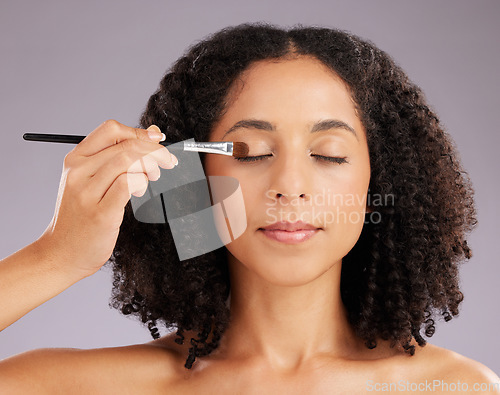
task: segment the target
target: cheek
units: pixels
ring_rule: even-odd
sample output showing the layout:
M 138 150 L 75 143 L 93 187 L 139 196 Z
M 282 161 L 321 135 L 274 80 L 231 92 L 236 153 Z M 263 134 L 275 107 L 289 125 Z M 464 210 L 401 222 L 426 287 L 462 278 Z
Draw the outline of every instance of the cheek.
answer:
M 255 199 L 258 195 L 257 190 L 263 183 L 262 173 L 251 172 L 240 165 L 239 167 L 234 158 L 220 155 L 209 155 L 206 159 L 204 165 L 205 174 L 208 176 L 225 176 L 235 178 L 239 182 L 245 201 Z
M 206 175 L 217 175 L 222 176 L 221 172 L 224 168 L 220 160 L 222 158 L 218 158 L 219 155 L 215 155 L 205 154 L 205 155 L 203 162 L 202 161 L 204 169 Z
M 223 229 L 230 228 L 233 240 L 235 236 L 241 236 L 242 232 L 247 232 L 254 226 L 253 222 L 259 222 L 258 208 L 262 205 L 262 200 L 258 200 L 264 193 L 260 187 L 262 184 L 262 177 L 258 177 L 254 174 L 234 165 L 234 159 L 220 155 L 207 155 L 204 165 L 205 173 L 207 177 L 215 176 L 232 178 L 231 185 L 231 190 L 234 190 L 234 179 L 238 181 L 239 187 L 241 191 L 241 196 L 239 193 L 232 195 L 232 198 L 224 201 L 225 216 L 231 216 L 230 224 L 227 219 L 217 218 L 217 227 Z M 211 188 L 211 192 L 218 202 L 222 196 L 228 196 L 227 188 L 219 186 L 215 188 L 212 180 Z
M 332 171 L 330 175 L 323 177 L 323 188 L 319 190 L 313 203 L 313 211 L 321 220 L 318 222 L 323 224 L 332 238 L 349 249 L 354 245 L 362 230 L 365 219 L 366 200 L 368 189 L 370 174 L 369 168 L 365 166 L 346 165 L 346 167 L 336 172 Z M 338 248 L 339 244 L 334 243 Z
M 227 156 L 223 155 L 207 154 L 203 165 L 205 172 L 207 176 L 211 175 L 216 176 L 226 176 L 233 177 L 241 181 L 248 177 L 252 177 L 252 172 L 245 172 L 243 168 L 236 163 L 237 162 L 234 158 Z
M 332 172 L 329 174 L 324 174 L 322 178 L 321 183 L 329 194 L 337 197 L 339 204 L 348 200 L 357 202 L 359 206 L 362 206 L 367 193 L 369 182 L 369 169 L 359 166 L 353 166 L 348 165 L 343 169 Z M 320 179 L 316 181 L 320 184 Z

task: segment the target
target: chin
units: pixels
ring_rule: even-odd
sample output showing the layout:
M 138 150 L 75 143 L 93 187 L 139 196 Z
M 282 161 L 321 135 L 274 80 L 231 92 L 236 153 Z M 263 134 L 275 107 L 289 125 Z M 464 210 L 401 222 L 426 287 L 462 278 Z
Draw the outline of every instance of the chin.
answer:
M 287 254 L 266 253 L 265 251 L 257 251 L 255 250 L 251 253 L 242 255 L 230 253 L 234 258 L 232 263 L 236 265 L 242 265 L 245 269 L 261 279 L 273 285 L 287 287 L 296 287 L 305 285 L 315 280 L 333 267 L 337 261 L 332 259 L 332 257 L 318 256 L 314 254 L 298 254 L 292 250 Z

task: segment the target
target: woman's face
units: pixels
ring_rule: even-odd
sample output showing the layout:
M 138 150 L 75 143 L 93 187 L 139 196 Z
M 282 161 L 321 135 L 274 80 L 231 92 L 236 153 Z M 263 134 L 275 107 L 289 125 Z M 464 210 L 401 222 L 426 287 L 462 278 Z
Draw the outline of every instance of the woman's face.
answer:
M 210 141 L 239 141 L 249 145 L 249 155 L 258 157 L 250 161 L 240 161 L 233 157 L 218 155 L 205 155 L 205 171 L 207 176 L 230 176 L 239 180 L 245 204 L 247 227 L 242 235 L 227 245 L 230 262 L 243 265 L 272 283 L 291 286 L 306 283 L 321 275 L 342 259 L 357 242 L 363 226 L 370 172 L 369 155 L 365 132 L 346 87 L 339 77 L 315 58 L 302 57 L 292 60 L 255 62 L 234 84 L 228 96 L 227 110 L 210 134 Z M 314 230 L 290 232 L 262 229 L 279 221 L 295 222 L 300 221 L 312 225 Z

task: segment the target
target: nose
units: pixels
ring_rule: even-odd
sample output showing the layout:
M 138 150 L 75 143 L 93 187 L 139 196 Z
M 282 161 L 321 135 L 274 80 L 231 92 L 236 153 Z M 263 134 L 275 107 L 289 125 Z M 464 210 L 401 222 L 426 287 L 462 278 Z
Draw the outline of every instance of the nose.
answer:
M 300 154 L 294 154 L 290 153 L 277 158 L 272 167 L 272 177 L 270 187 L 272 193 L 268 196 L 286 204 L 295 199 L 300 199 L 303 201 L 307 201 L 311 199 L 313 178 L 311 173 L 307 165 L 308 163 L 306 155 L 302 154 L 302 157 L 297 156 Z

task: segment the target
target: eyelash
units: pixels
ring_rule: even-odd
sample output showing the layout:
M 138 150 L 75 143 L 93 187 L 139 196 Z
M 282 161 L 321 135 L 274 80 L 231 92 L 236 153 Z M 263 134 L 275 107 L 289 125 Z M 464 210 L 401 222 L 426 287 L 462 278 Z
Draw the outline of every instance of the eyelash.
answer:
M 310 156 L 316 157 L 318 161 L 319 160 L 329 162 L 338 163 L 336 164 L 348 163 L 348 162 L 345 157 L 331 157 L 320 155 L 313 154 Z M 252 162 L 264 159 L 264 158 L 272 156 L 272 154 L 267 155 L 251 156 L 236 158 L 238 157 L 234 157 L 234 160 L 235 159 L 242 162 Z

